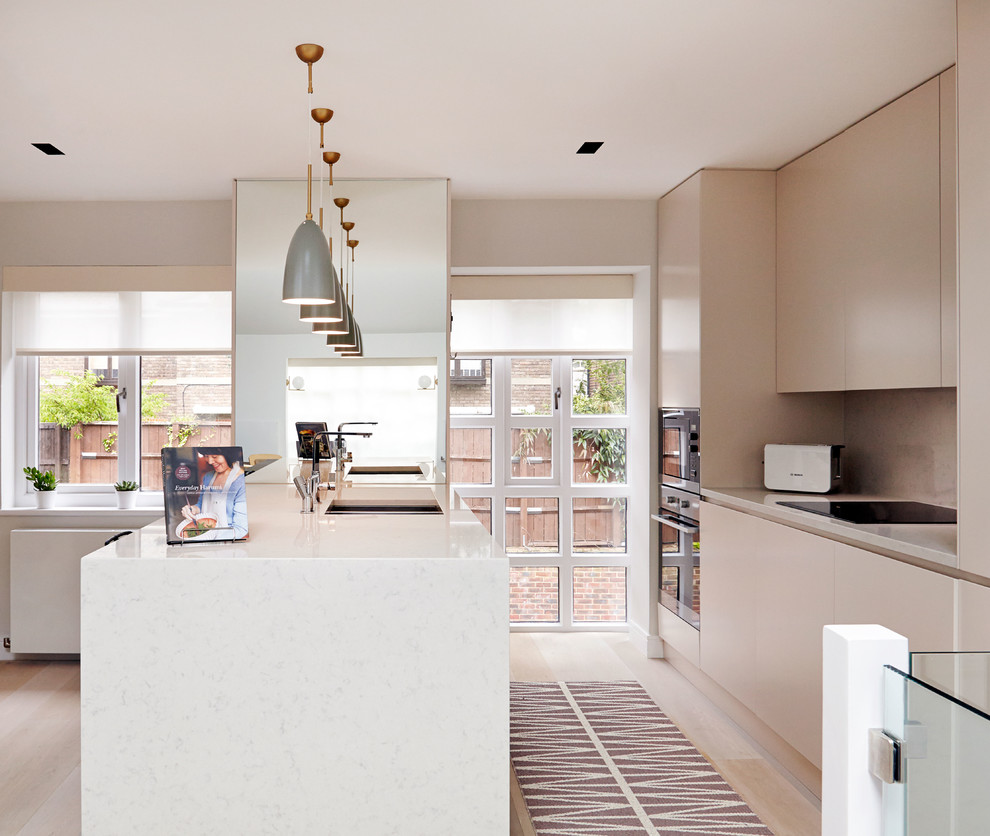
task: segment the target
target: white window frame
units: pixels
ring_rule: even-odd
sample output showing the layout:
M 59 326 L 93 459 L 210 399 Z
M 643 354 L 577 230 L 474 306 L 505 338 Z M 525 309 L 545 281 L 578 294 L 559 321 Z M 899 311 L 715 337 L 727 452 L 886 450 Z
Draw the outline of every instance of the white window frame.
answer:
M 21 355 L 14 358 L 15 380 L 16 426 L 15 473 L 22 477 L 14 481 L 16 506 L 30 507 L 34 505 L 34 491 L 27 479 L 23 477 L 23 467 L 38 465 L 40 378 L 38 355 Z M 118 361 L 118 392 L 128 391 L 126 397 L 121 397 L 118 421 L 118 480 L 140 481 L 140 356 L 119 356 Z M 116 506 L 114 484 L 74 484 L 60 483 L 58 487 L 58 507 Z M 138 505 L 158 505 L 161 501 L 161 491 L 140 491 Z
M 18 347 L 15 332 L 15 295 L 22 293 L 70 292 L 119 293 L 127 328 L 139 318 L 142 292 L 224 293 L 224 307 L 233 317 L 233 269 L 228 266 L 159 266 L 101 265 L 97 266 L 8 266 L 3 268 L 3 298 L 0 307 L 0 411 L 4 422 L 0 435 L 0 451 L 5 465 L 0 469 L 3 509 L 19 510 L 36 507 L 34 492 L 23 473 L 24 466 L 37 466 L 39 398 L 38 357 L 47 354 L 110 355 L 119 357 L 119 389 L 127 388 L 127 399 L 122 399 L 118 440 L 118 478 L 140 482 L 141 462 L 140 451 L 141 407 L 140 357 L 161 354 L 213 354 L 233 357 L 233 327 L 228 339 L 218 339 L 193 346 L 179 345 L 167 340 L 160 344 L 153 330 L 150 335 L 153 344 L 129 341 L 134 335 L 128 331 L 127 348 L 115 340 L 121 335 L 108 335 L 109 343 L 97 349 L 74 345 Z M 76 508 L 117 508 L 113 485 L 58 485 L 56 510 Z M 136 503 L 140 511 L 161 506 L 162 491 L 141 490 Z
M 629 391 L 634 369 L 632 353 L 596 352 L 519 352 L 459 353 L 455 359 L 492 359 L 492 412 L 488 415 L 448 415 L 451 428 L 491 428 L 493 440 L 492 480 L 490 485 L 453 483 L 454 490 L 464 498 L 490 498 L 492 535 L 502 549 L 505 545 L 506 518 L 505 499 L 551 496 L 558 499 L 558 549 L 556 553 L 507 553 L 511 567 L 556 567 L 558 575 L 558 622 L 512 622 L 510 629 L 514 631 L 626 631 L 629 627 L 631 563 L 629 536 L 631 515 L 635 510 L 629 479 L 630 451 L 638 450 L 639 440 L 633 430 Z M 621 428 L 626 430 L 626 481 L 622 483 L 573 483 L 572 430 L 581 428 Z M 626 551 L 622 553 L 573 553 L 573 499 L 591 496 L 626 500 Z M 624 414 L 572 414 L 572 360 L 624 360 L 626 377 L 626 410 Z M 581 567 L 614 567 L 626 569 L 626 622 L 574 622 L 573 617 L 573 569 Z M 560 407 L 550 416 L 510 416 L 511 392 L 511 358 L 553 358 L 552 388 L 561 387 Z M 552 426 L 554 434 L 554 476 L 547 479 L 522 479 L 509 477 L 510 458 L 499 453 L 500 445 L 507 454 L 511 446 L 511 429 L 522 426 Z
M 38 466 L 40 393 L 39 355 L 20 355 L 13 358 L 15 413 L 15 450 L 14 507 L 35 507 L 34 489 L 23 475 L 23 467 Z M 144 355 L 118 355 L 118 393 L 122 393 L 119 401 L 117 449 L 118 465 L 117 481 L 129 480 L 141 484 L 141 400 L 142 396 L 141 357 L 155 356 L 149 353 Z M 116 493 L 113 484 L 77 484 L 59 483 L 56 508 L 101 507 L 116 508 Z M 138 508 L 161 507 L 163 491 L 142 489 L 138 493 L 136 504 Z M 218 357 L 230 356 L 226 353 L 216 353 Z

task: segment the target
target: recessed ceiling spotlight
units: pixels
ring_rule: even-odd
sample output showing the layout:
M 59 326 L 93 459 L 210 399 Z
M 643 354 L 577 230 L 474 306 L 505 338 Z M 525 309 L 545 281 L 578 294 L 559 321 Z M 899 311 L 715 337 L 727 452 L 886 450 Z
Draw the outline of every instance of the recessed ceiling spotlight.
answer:
M 605 144 L 601 141 L 585 141 L 576 152 L 578 154 L 594 154 Z
M 32 143 L 32 145 L 47 155 L 63 155 L 65 153 L 51 143 Z

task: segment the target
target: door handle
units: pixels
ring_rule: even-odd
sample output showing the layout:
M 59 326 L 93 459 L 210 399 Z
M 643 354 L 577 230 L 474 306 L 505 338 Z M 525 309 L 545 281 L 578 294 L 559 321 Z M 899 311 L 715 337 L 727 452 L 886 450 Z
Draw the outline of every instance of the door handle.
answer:
M 664 514 L 658 515 L 651 515 L 651 518 L 665 525 L 669 526 L 685 533 L 692 534 L 698 533 L 701 528 L 697 525 L 687 524 L 668 515 Z
M 121 399 L 126 400 L 127 395 L 127 391 L 126 387 L 117 392 L 116 397 L 116 410 L 119 414 L 121 410 Z
M 559 405 L 561 394 L 561 387 L 558 386 L 555 391 L 554 396 L 554 409 L 557 410 L 559 409 Z

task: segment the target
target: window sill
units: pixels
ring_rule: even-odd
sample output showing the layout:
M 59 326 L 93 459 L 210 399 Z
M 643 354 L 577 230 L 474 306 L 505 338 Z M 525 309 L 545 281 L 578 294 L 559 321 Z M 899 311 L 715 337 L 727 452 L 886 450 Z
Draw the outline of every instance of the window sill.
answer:
M 155 506 L 139 507 L 132 509 L 120 509 L 114 506 L 73 506 L 57 507 L 50 509 L 41 509 L 31 506 L 9 507 L 0 508 L 0 516 L 62 517 L 76 517 L 107 516 L 125 519 L 145 519 L 149 521 L 164 516 L 164 511 L 162 507 Z

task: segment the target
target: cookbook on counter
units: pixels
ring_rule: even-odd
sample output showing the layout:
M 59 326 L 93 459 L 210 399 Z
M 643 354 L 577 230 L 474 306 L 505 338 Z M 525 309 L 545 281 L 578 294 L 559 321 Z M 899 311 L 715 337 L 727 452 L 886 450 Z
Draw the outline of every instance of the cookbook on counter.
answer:
M 243 453 L 240 447 L 225 446 L 221 447 L 204 447 L 162 448 L 161 453 L 166 531 L 168 545 L 177 545 L 220 540 L 242 540 L 248 536 L 246 497 L 243 466 Z

